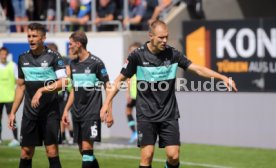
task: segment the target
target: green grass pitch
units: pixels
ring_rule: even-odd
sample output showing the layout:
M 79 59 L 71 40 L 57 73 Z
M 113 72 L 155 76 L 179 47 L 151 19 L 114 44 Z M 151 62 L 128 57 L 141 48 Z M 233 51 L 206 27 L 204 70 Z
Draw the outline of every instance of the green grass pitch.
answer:
M 203 167 L 212 168 L 276 168 L 276 150 L 232 147 L 216 146 L 206 145 L 182 144 L 180 157 L 181 163 L 181 168 L 205 168 Z M 139 164 L 139 158 L 140 154 L 139 148 L 114 149 L 105 150 L 95 149 L 94 153 L 98 160 L 101 168 L 137 168 Z M 7 147 L 4 143 L 0 147 L 0 167 L 7 168 L 13 168 L 18 167 L 20 152 L 20 147 L 13 148 Z M 81 167 L 81 157 L 76 147 L 61 146 L 60 149 L 60 157 L 63 168 L 77 168 Z M 48 167 L 48 160 L 46 157 L 44 147 L 37 147 L 35 153 L 33 160 L 33 168 L 44 168 Z M 156 148 L 153 164 L 153 168 L 163 168 L 166 156 L 164 149 L 160 149 Z

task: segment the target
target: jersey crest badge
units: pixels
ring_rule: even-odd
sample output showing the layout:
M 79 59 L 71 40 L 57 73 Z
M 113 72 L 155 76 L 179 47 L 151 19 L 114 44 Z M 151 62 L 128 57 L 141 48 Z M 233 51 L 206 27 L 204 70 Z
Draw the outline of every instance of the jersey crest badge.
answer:
M 86 70 L 85 68 L 85 73 L 87 74 L 91 73 L 91 71 L 88 67 Z
M 41 67 L 45 67 L 43 68 L 48 67 L 48 62 L 46 62 L 45 60 L 41 63 Z

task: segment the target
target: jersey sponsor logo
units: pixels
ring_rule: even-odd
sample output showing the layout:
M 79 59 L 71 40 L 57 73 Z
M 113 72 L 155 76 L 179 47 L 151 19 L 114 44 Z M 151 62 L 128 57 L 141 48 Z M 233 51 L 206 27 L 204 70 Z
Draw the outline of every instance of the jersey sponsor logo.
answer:
M 29 62 L 25 62 L 25 63 L 22 64 L 24 65 L 29 65 L 30 63 Z
M 76 72 L 76 69 L 72 69 L 72 72 Z
M 166 80 L 175 79 L 178 65 L 178 63 L 175 63 L 167 66 L 151 67 L 144 67 L 138 66 L 137 69 L 137 80 L 141 80 L 150 82 L 155 81 L 161 81 Z
M 74 87 L 92 87 L 96 86 L 96 85 L 99 80 L 96 76 L 96 74 L 92 74 L 80 73 L 77 73 L 73 74 L 73 83 Z
M 149 65 L 149 62 L 143 62 L 143 65 Z
M 22 69 L 25 77 L 25 81 L 42 81 L 53 80 L 57 79 L 56 75 L 53 69 L 53 67 L 23 67 Z

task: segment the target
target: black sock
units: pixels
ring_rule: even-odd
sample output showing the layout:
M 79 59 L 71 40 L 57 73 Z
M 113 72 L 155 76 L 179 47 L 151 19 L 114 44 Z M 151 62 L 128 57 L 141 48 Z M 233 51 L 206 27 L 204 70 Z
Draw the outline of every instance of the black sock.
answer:
M 151 164 L 150 166 L 139 166 L 139 168 L 151 168 Z
M 20 159 L 19 168 L 32 168 L 32 159 L 21 159 L 23 158 Z
M 55 156 L 57 157 L 48 157 L 49 162 L 50 164 L 50 168 L 61 168 L 61 165 L 60 161 L 59 156 Z
M 135 126 L 136 124 L 132 115 L 130 114 L 127 115 L 128 123 L 128 124 L 130 128 L 132 131 L 133 132 L 135 132 L 136 131 Z
M 82 168 L 99 168 L 99 165 L 97 160 L 93 154 L 93 150 L 86 150 L 82 151 Z
M 65 132 L 62 132 L 61 135 L 61 140 L 64 141 L 65 141 L 66 137 L 65 136 Z
M 70 137 L 73 138 L 73 131 L 71 129 L 69 132 Z
M 178 164 L 174 166 L 167 162 L 169 161 L 166 161 L 166 162 L 166 167 L 164 168 L 179 168 L 179 162 Z

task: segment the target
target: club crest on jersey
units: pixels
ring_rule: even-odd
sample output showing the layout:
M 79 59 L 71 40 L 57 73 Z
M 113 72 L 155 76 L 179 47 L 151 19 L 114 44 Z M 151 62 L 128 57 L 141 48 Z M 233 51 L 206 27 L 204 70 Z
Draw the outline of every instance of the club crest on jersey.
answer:
M 44 62 L 41 63 L 41 67 L 48 67 L 48 61 L 47 63 L 44 59 Z
M 85 68 L 85 73 L 87 74 L 91 73 L 91 71 L 88 67 L 86 70 Z
M 171 61 L 169 60 L 165 60 L 164 63 L 165 66 L 168 67 L 171 65 Z

